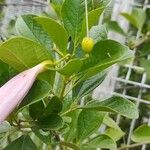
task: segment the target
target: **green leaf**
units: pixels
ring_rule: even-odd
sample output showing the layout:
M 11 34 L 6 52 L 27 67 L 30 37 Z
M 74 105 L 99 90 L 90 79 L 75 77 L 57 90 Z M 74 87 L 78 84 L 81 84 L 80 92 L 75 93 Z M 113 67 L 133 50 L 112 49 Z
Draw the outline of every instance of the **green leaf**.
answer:
M 63 124 L 63 120 L 62 119 L 59 115 L 55 114 L 51 114 L 47 116 L 41 116 L 43 117 L 39 118 L 38 119 L 37 125 L 41 128 L 44 129 L 48 129 L 53 130 L 61 128 Z
M 123 136 L 124 136 L 125 133 L 121 130 L 112 128 L 108 128 L 107 130 L 106 128 L 105 135 L 106 135 L 110 137 L 115 141 L 117 141 Z
M 112 97 L 102 101 L 100 100 L 95 100 L 91 101 L 86 105 L 80 108 L 85 109 L 87 109 L 95 111 L 97 110 L 98 111 L 103 111 L 116 113 L 126 117 L 129 118 L 133 119 L 138 118 L 138 110 L 135 104 L 128 100 L 122 97 L 114 96 Z
M 146 59 L 142 58 L 144 59 L 140 59 L 140 66 L 144 68 L 147 74 L 149 81 L 150 79 L 150 60 Z
M 0 86 L 4 84 L 4 82 L 5 84 L 7 80 L 8 82 L 9 78 L 9 66 L 0 60 Z
M 84 19 L 85 13 L 85 7 L 84 2 L 86 1 L 82 0 L 65 0 L 64 4 L 63 2 L 62 11 L 62 17 L 64 24 L 65 27 L 68 32 L 68 34 L 72 37 L 76 44 L 76 42 L 77 42 L 80 35 L 81 30 L 82 28 L 82 24 Z
M 115 41 L 111 40 L 102 40 L 95 44 L 95 45 L 91 53 L 90 53 L 88 58 L 83 61 L 84 64 L 81 69 L 81 71 L 83 72 L 79 73 L 79 78 L 81 74 L 81 76 L 80 81 L 85 80 L 90 77 L 102 71 L 116 63 L 126 60 L 130 59 L 134 56 L 133 52 L 128 49 L 128 47 L 121 44 Z
M 77 59 L 73 59 L 71 60 L 65 65 L 60 69 L 56 69 L 57 71 L 64 75 L 66 75 L 70 76 L 75 73 L 76 73 L 81 69 L 82 65 L 83 64 L 81 60 L 76 58 Z
M 86 138 L 90 135 L 95 131 L 98 130 L 98 129 L 103 121 L 105 115 L 106 114 L 98 111 L 88 110 L 82 110 L 79 115 L 77 125 L 77 140 L 80 141 L 84 140 Z
M 49 145 L 51 142 L 51 135 L 49 131 L 44 131 L 41 129 L 40 129 L 36 126 L 31 128 L 33 129 L 32 130 L 37 137 L 46 144 Z
M 102 72 L 101 72 L 92 77 L 91 77 L 85 81 L 83 83 L 81 87 L 79 93 L 78 91 L 77 99 L 79 99 L 93 91 L 93 90 L 101 84 L 106 76 L 107 72 L 108 71 L 104 71 Z
M 64 146 L 68 147 L 74 150 L 80 150 L 80 148 L 76 145 L 72 143 L 64 142 L 59 143 Z
M 20 150 L 37 150 L 37 147 L 36 146 L 28 135 L 24 135 L 20 137 L 14 141 L 4 148 L 4 150 L 16 150 L 16 148 Z
M 131 137 L 131 139 L 135 142 L 141 142 L 139 143 L 144 142 L 149 142 L 150 140 L 150 126 L 149 126 L 145 124 L 142 125 L 135 129 Z
M 44 17 L 38 17 L 34 18 L 42 27 L 49 35 L 53 40 L 58 47 L 59 47 L 60 51 L 62 51 L 64 53 L 66 52 L 68 41 L 68 37 L 69 39 L 67 32 L 62 25 L 57 22 L 54 20 L 50 18 Z
M 62 102 L 57 96 L 53 96 L 55 97 L 52 97 L 45 109 L 44 115 L 56 114 L 55 113 L 57 114 L 61 112 L 62 108 L 63 104 L 62 106 Z
M 48 35 L 46 31 L 44 31 L 41 25 L 37 23 L 34 19 L 36 16 L 32 15 L 25 15 L 21 16 L 17 19 L 15 27 L 18 34 L 19 35 L 21 35 L 25 37 L 30 38 L 35 41 L 39 43 L 48 50 L 50 51 L 53 47 L 53 43 L 50 36 Z
M 45 109 L 43 101 L 39 101 L 29 106 L 29 113 L 31 117 L 35 120 L 39 118 L 44 111 L 44 107 Z
M 106 149 L 115 150 L 117 149 L 117 146 L 113 139 L 112 140 L 109 136 L 102 134 L 104 135 L 100 135 L 94 138 L 88 142 L 88 145 L 91 147 L 98 148 L 102 148 Z
M 119 130 L 121 130 L 117 123 L 108 115 L 106 115 L 103 121 L 103 123 L 109 127 Z
M 126 34 L 122 28 L 120 26 L 117 21 L 108 21 L 110 22 L 106 23 L 106 27 L 108 31 L 109 30 L 119 33 L 121 35 L 126 36 Z
M 89 36 L 93 39 L 95 43 L 99 42 L 99 41 L 107 39 L 107 33 L 106 28 L 102 25 L 96 25 L 98 26 L 94 26 L 90 29 L 89 33 Z
M 47 82 L 39 80 L 37 80 L 33 85 L 27 96 L 25 97 L 19 108 L 19 110 L 21 110 L 26 107 L 31 105 L 32 104 L 36 103 L 36 102 L 40 101 L 47 96 L 48 96 L 49 93 L 51 89 L 50 83 L 49 85 Z
M 40 45 L 37 43 L 31 40 L 21 37 L 16 37 L 7 41 L 0 45 L 0 59 L 4 62 L 8 64 L 17 70 L 20 71 L 27 70 L 25 69 L 30 68 L 46 60 L 51 60 L 52 58 L 50 53 Z
M 142 29 L 142 28 L 144 24 L 146 19 L 146 15 L 145 10 L 144 10 L 140 8 L 135 8 L 133 9 L 131 14 L 125 13 L 121 13 L 121 15 L 127 19 L 132 25 L 138 29 Z

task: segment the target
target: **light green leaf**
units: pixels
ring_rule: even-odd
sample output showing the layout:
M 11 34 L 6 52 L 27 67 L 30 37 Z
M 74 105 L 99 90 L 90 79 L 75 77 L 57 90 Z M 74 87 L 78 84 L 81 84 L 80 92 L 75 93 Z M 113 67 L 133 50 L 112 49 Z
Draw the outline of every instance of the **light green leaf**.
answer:
M 99 41 L 107 39 L 107 33 L 106 28 L 102 25 L 96 25 L 98 26 L 94 26 L 90 29 L 89 33 L 89 36 L 93 39 L 95 43 L 99 42 Z
M 110 22 L 106 23 L 106 26 L 107 30 L 113 31 L 118 33 L 124 36 L 126 36 L 126 34 L 123 29 L 122 29 L 118 23 L 119 22 L 113 21 L 108 21 Z
M 42 46 L 35 42 L 26 38 L 20 37 L 16 37 L 7 41 L 0 45 L 0 59 L 14 68 L 19 71 L 22 71 L 28 68 L 30 68 L 46 60 L 48 60 L 52 59 L 51 54 L 45 49 Z
M 42 26 L 36 22 L 37 21 L 33 19 L 37 16 L 31 15 L 22 15 L 24 16 L 20 16 L 17 20 L 15 26 L 16 30 L 18 34 L 31 39 L 37 42 L 47 49 L 47 50 L 51 51 L 51 50 L 53 47 L 53 43 L 50 36 L 49 36 L 45 30 L 43 30 Z
M 85 13 L 85 7 L 84 2 L 86 1 L 82 0 L 65 0 L 64 4 L 63 2 L 62 11 L 62 17 L 64 24 L 65 27 L 68 32 L 68 34 L 72 37 L 76 44 L 76 42 L 77 42 L 82 28 L 82 24 L 84 19 Z
M 86 105 L 80 108 L 85 109 L 89 109 L 94 111 L 98 110 L 96 111 L 103 111 L 116 113 L 126 117 L 129 118 L 133 119 L 138 118 L 138 110 L 135 104 L 128 100 L 122 97 L 114 96 L 105 100 L 95 100 L 91 101 Z
M 144 124 L 140 126 L 136 129 L 134 131 L 131 137 L 131 139 L 135 142 L 150 142 L 150 126 L 149 126 L 145 124 Z
M 116 129 L 121 130 L 117 123 L 108 115 L 106 115 L 103 121 L 103 123 L 109 127 Z
M 117 149 L 117 146 L 113 139 L 112 140 L 109 136 L 102 134 L 104 135 L 100 135 L 94 138 L 88 142 L 88 145 L 91 147 L 98 148 L 102 148 L 106 149 L 115 150 Z
M 145 10 L 144 10 L 140 8 L 134 8 L 131 14 L 125 13 L 121 13 L 121 15 L 127 19 L 132 25 L 138 29 L 142 29 L 142 28 L 144 24 L 146 19 L 146 15 Z
M 19 108 L 19 111 L 28 106 L 30 106 L 30 105 L 42 100 L 44 97 L 45 99 L 46 95 L 47 97 L 51 89 L 50 83 L 49 85 L 46 81 L 38 80 L 33 84 L 33 85 L 27 96 L 25 97 Z
M 58 47 L 60 50 L 61 51 L 64 53 L 65 53 L 67 48 L 68 38 L 69 38 L 67 32 L 62 25 L 57 22 L 54 20 L 50 18 L 46 17 L 38 17 L 34 18 L 42 27 L 49 35 Z
M 124 136 L 125 133 L 121 130 L 112 128 L 108 128 L 107 130 L 106 128 L 105 135 L 106 135 L 110 137 L 115 141 L 117 141 L 123 136 Z
M 20 137 L 14 141 L 4 148 L 4 150 L 16 150 L 16 148 L 20 150 L 37 150 L 37 147 L 36 146 L 28 135 L 24 135 Z
M 80 148 L 76 145 L 72 143 L 64 142 L 60 142 L 60 144 L 70 148 L 74 150 L 80 150 Z
M 95 45 L 91 53 L 90 53 L 88 58 L 83 61 L 84 64 L 81 69 L 81 71 L 83 72 L 79 73 L 79 77 L 81 75 L 80 81 L 85 80 L 90 77 L 102 71 L 116 63 L 133 58 L 134 55 L 133 52 L 128 49 L 128 47 L 121 44 L 115 41 L 111 40 L 102 40 L 95 44 Z
M 103 121 L 105 115 L 106 114 L 98 111 L 90 110 L 82 110 L 79 115 L 77 125 L 77 140 L 80 141 L 84 140 L 86 138 L 94 132 L 94 131 L 98 130 L 98 129 Z
M 68 75 L 69 76 L 73 74 L 73 73 L 77 73 L 81 68 L 82 64 L 82 61 L 81 60 L 76 58 L 77 59 L 74 59 L 70 60 L 67 64 L 60 69 L 56 69 L 57 71 L 64 75 Z

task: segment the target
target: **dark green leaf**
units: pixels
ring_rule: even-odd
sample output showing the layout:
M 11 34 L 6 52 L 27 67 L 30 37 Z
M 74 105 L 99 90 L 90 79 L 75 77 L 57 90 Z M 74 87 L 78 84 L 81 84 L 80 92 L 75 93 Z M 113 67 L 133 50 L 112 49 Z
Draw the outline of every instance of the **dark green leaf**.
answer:
M 41 115 L 42 114 L 43 114 L 45 106 L 44 108 L 44 105 L 43 101 L 39 101 L 29 106 L 29 113 L 31 117 L 35 120 L 39 118 Z
M 37 80 L 33 85 L 27 96 L 25 97 L 21 105 L 20 104 L 20 108 L 21 110 L 26 107 L 37 102 L 41 100 L 47 96 L 48 96 L 49 93 L 51 89 L 51 87 L 47 82 L 39 80 Z
M 42 17 L 36 17 L 35 19 L 43 28 L 49 35 L 53 40 L 60 50 L 61 51 L 64 53 L 64 51 L 65 53 L 67 48 L 68 38 L 67 32 L 63 27 L 63 26 L 54 20 L 50 18 Z
M 63 120 L 62 119 L 59 115 L 55 114 L 51 114 L 48 116 L 43 116 L 40 118 L 38 120 L 37 124 L 40 128 L 45 129 L 49 129 L 53 130 L 61 128 L 63 124 Z
M 55 114 L 56 112 L 56 114 L 61 112 L 62 108 L 62 102 L 57 96 L 53 96 L 55 97 L 52 97 L 47 106 L 45 109 L 44 115 L 46 115 Z
M 46 144 L 49 145 L 51 142 L 51 135 L 49 131 L 42 131 L 44 130 L 37 128 L 39 127 L 34 126 L 36 127 L 32 127 L 32 130 L 36 136 Z
M 77 140 L 80 141 L 84 140 L 86 138 L 94 132 L 94 131 L 98 130 L 98 129 L 103 121 L 105 115 L 106 114 L 98 111 L 90 110 L 82 110 L 79 115 L 77 125 Z
M 88 94 L 94 90 L 94 89 L 100 85 L 106 76 L 107 72 L 108 71 L 105 71 L 101 72 L 92 77 L 91 77 L 84 82 L 81 87 L 77 97 L 79 98 L 77 99 L 79 99 L 84 96 Z
M 4 150 L 14 150 L 18 149 L 19 150 L 37 150 L 37 147 L 36 146 L 28 135 L 24 135 L 20 137 L 14 141 L 4 148 Z
M 149 126 L 145 124 L 140 126 L 136 129 L 135 129 L 131 137 L 131 139 L 135 142 L 149 142 L 150 140 L 150 126 Z
M 132 119 L 137 118 L 138 118 L 138 110 L 135 104 L 128 100 L 122 97 L 114 96 L 112 97 L 102 101 L 100 100 L 95 100 L 90 102 L 86 105 L 80 108 L 85 109 L 89 109 L 95 111 L 95 110 L 99 111 L 103 111 L 116 113 L 121 115 Z

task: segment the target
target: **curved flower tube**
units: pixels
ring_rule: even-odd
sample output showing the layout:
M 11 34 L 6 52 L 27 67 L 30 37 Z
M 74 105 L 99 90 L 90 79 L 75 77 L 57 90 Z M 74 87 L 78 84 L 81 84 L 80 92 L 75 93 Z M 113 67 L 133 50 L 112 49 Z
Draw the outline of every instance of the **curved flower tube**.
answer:
M 15 109 L 17 105 L 19 105 L 24 98 L 27 94 L 32 86 L 37 76 L 40 72 L 44 71 L 44 66 L 46 66 L 42 63 L 38 65 L 19 74 L 14 77 L 5 84 L 0 88 L 0 124 L 8 117 L 11 112 Z

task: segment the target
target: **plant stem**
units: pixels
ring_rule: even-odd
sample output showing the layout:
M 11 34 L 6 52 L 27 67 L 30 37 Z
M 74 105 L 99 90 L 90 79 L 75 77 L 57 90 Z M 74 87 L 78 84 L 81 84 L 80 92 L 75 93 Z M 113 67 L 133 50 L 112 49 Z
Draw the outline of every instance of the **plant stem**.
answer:
M 60 115 L 61 117 L 66 115 L 71 112 L 75 111 L 75 110 L 79 108 L 77 107 L 73 107 L 75 108 L 72 108 L 68 110 Z
M 53 51 L 54 51 L 58 53 L 61 57 L 64 57 L 63 53 L 60 51 L 55 47 L 54 46 Z
M 89 30 L 88 17 L 88 7 L 87 0 L 85 0 L 85 10 L 86 22 L 86 32 L 88 38 L 89 36 Z
M 150 144 L 150 142 L 142 142 L 144 143 L 139 143 L 128 145 L 127 145 L 123 147 L 118 148 L 118 150 L 121 150 L 128 149 L 136 147 L 141 146 L 144 144 Z

